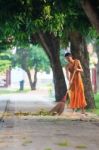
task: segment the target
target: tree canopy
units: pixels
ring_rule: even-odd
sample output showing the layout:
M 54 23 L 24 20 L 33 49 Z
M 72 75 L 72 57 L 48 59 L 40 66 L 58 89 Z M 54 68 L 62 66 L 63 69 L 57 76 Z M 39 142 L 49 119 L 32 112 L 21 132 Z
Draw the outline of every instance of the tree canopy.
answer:
M 68 32 L 71 32 L 72 30 L 76 30 L 84 34 L 87 34 L 91 26 L 91 25 L 83 10 L 81 6 L 80 0 L 76 0 L 75 2 L 72 0 L 62 0 L 61 2 L 58 0 L 36 0 L 36 3 L 35 0 L 14 0 L 16 1 L 11 0 L 8 0 L 4 1 L 0 1 L 0 26 L 1 24 L 0 31 L 0 40 L 2 44 L 5 40 L 7 44 L 13 42 L 13 44 L 21 44 L 24 40 L 24 44 L 30 42 L 31 34 L 41 32 L 41 31 L 46 32 L 54 33 L 56 37 L 57 36 L 62 37 L 61 39 L 65 40 L 65 44 L 66 42 L 66 35 L 68 39 Z

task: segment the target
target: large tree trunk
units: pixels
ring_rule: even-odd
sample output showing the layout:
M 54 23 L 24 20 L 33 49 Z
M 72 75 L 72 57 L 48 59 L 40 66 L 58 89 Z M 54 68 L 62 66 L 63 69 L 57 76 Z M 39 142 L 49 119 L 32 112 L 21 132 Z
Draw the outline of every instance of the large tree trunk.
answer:
M 99 15 L 98 12 L 96 11 L 96 8 L 94 8 L 94 5 L 92 4 L 92 0 L 81 0 L 81 3 L 84 10 L 86 14 L 87 15 L 91 23 L 96 29 L 99 34 Z M 99 4 L 99 1 L 98 4 Z M 97 7 L 97 6 L 96 7 Z
M 64 77 L 62 68 L 59 57 L 60 47 L 60 42 L 58 38 L 53 35 L 55 34 L 45 33 L 39 33 L 39 40 L 44 49 L 46 53 L 49 58 L 53 73 L 53 78 L 55 90 L 55 97 L 57 102 L 61 100 L 65 94 L 67 89 L 66 88 L 65 79 Z
M 60 101 L 65 94 L 66 93 L 66 89 L 65 80 L 63 74 L 62 67 L 60 63 L 59 56 L 57 53 L 55 56 L 54 55 L 51 61 L 51 64 L 53 72 L 53 77 L 55 89 L 55 93 L 56 101 Z
M 26 72 L 28 77 L 31 89 L 32 90 L 36 90 L 37 77 L 37 70 L 35 70 L 34 75 L 34 81 L 32 81 L 32 79 L 31 74 L 29 69 L 25 69 Z
M 84 87 L 85 91 L 85 95 L 88 106 L 88 108 L 95 108 L 94 96 L 93 94 L 91 82 L 90 76 L 89 61 L 89 57 L 86 44 L 85 39 L 77 32 L 73 32 L 71 33 L 70 33 L 71 49 L 72 54 L 74 57 L 75 58 L 76 58 L 80 60 L 84 71 L 83 78 Z

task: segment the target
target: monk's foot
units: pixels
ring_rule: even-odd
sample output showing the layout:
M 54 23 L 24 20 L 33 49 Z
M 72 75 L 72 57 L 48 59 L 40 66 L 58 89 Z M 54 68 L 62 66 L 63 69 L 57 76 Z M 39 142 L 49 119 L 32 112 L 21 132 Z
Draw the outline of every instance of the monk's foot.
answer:
M 81 114 L 87 116 L 88 114 L 84 111 L 82 111 Z
M 72 115 L 76 115 L 76 111 L 74 111 L 73 110 Z

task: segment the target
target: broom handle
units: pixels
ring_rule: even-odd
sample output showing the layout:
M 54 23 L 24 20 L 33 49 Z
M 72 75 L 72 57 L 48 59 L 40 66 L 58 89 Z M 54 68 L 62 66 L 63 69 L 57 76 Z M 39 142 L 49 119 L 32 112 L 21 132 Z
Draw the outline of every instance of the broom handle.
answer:
M 76 69 L 75 69 L 72 76 L 71 80 L 71 84 L 69 85 L 69 89 L 67 90 L 66 94 L 67 96 L 67 92 L 68 93 L 70 89 L 75 75 L 76 71 Z M 78 67 L 77 65 L 76 67 Z
M 73 79 L 74 79 L 74 76 L 76 72 L 76 70 L 74 70 L 73 75 L 71 81 L 71 83 L 68 90 L 67 90 L 65 95 L 67 98 L 67 95 L 71 87 Z M 66 100 L 65 101 L 63 100 L 61 101 L 65 102 Z
M 69 88 L 66 92 L 66 97 L 71 87 L 73 79 L 74 79 L 74 76 L 76 72 L 76 70 L 75 70 L 72 77 L 70 86 L 69 87 Z

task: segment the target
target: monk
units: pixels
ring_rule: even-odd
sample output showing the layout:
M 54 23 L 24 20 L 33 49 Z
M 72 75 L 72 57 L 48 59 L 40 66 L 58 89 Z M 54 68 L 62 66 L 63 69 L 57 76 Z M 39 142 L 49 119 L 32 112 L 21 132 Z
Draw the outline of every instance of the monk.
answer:
M 71 84 L 70 89 L 70 102 L 69 107 L 73 109 L 73 113 L 74 112 L 76 111 L 74 110 L 81 109 L 81 111 L 84 115 L 85 113 L 85 108 L 87 104 L 85 98 L 84 92 L 84 88 L 82 80 L 81 74 L 83 71 L 83 69 L 79 60 L 75 59 L 73 59 L 71 53 L 66 53 L 65 55 L 65 59 L 69 62 L 68 63 L 66 67 L 66 72 L 67 78 L 69 81 L 70 86 Z M 73 75 L 74 74 L 73 80 L 72 77 Z M 75 75 L 74 73 L 75 71 Z M 71 78 L 72 80 L 71 82 Z

